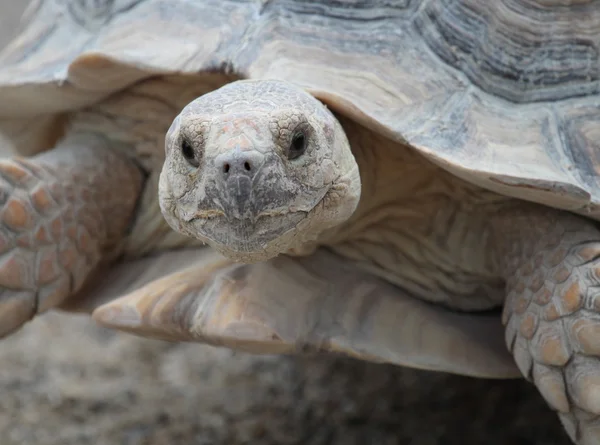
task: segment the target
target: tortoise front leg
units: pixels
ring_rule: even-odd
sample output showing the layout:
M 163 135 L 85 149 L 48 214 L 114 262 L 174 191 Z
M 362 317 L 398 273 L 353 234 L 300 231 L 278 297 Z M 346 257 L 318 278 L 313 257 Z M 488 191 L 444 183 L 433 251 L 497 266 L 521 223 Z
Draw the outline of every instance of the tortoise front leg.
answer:
M 35 315 L 58 305 L 67 297 L 78 290 L 93 269 L 105 258 L 119 248 L 120 242 L 132 219 L 134 208 L 141 190 L 143 175 L 134 163 L 116 150 L 101 136 L 90 134 L 79 134 L 68 137 L 52 150 L 31 158 L 16 158 L 0 161 L 0 198 L 2 205 L 0 212 L 0 337 L 10 334 Z
M 573 441 L 582 445 L 600 444 L 600 230 L 588 221 L 567 213 L 545 211 L 538 214 L 511 215 L 498 227 L 505 232 L 501 243 L 504 247 L 502 262 L 507 275 L 508 295 L 503 314 L 503 322 L 506 326 L 506 342 L 524 376 L 533 381 L 549 405 L 557 411 L 564 426 Z

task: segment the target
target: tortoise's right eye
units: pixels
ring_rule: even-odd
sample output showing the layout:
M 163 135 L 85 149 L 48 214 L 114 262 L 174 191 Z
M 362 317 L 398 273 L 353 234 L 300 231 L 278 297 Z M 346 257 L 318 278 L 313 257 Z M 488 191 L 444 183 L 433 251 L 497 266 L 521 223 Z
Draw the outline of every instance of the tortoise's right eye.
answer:
M 196 156 L 196 154 L 191 144 L 184 138 L 181 142 L 181 151 L 183 156 L 189 164 L 195 167 L 199 167 L 199 162 Z

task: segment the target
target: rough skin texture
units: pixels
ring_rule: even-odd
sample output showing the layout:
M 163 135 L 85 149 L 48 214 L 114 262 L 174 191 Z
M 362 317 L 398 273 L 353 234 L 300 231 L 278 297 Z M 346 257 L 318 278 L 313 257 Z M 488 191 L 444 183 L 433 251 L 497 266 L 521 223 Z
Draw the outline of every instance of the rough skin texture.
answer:
M 535 228 L 529 241 L 509 237 L 506 244 L 500 248 L 508 278 L 508 295 L 503 314 L 503 322 L 506 326 L 506 342 L 524 376 L 534 382 L 550 406 L 557 411 L 567 431 L 573 440 L 584 445 L 597 444 L 600 440 L 600 373 L 599 369 L 600 303 L 600 232 L 593 224 L 584 222 L 579 218 L 542 211 L 541 214 L 522 214 L 509 220 L 503 216 L 496 222 L 504 228 L 532 224 Z
M 167 158 L 161 174 L 159 193 L 161 208 L 169 224 L 179 232 L 204 241 L 227 256 L 243 262 L 264 261 L 283 252 L 306 250 L 309 243 L 318 239 L 324 231 L 341 223 L 353 213 L 360 197 L 360 181 L 357 165 L 348 148 L 348 142 L 339 123 L 327 109 L 304 91 L 285 82 L 271 81 L 238 81 L 197 99 L 187 106 L 175 120 L 166 137 Z
M 110 148 L 106 140 L 92 134 L 81 134 L 72 136 L 61 142 L 58 148 L 29 159 L 0 160 L 0 170 L 2 202 L 0 240 L 2 256 L 0 260 L 0 337 L 7 335 L 37 314 L 59 305 L 64 299 L 78 291 L 93 270 L 104 260 L 109 260 L 114 253 L 118 253 L 124 235 L 130 224 L 142 183 L 142 173 L 129 159 Z

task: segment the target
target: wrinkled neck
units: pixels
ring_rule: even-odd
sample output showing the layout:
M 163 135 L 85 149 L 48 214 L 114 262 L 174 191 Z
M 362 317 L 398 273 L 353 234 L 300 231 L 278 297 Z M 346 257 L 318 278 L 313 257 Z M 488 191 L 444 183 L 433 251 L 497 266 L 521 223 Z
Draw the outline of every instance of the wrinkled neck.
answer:
M 361 126 L 353 120 L 341 116 L 337 116 L 347 136 L 351 151 L 358 166 L 360 199 L 354 212 L 341 224 L 323 233 L 320 239 L 330 244 L 344 240 L 372 225 L 377 209 L 388 202 L 399 200 L 404 190 L 418 188 L 422 177 L 427 175 L 423 173 L 423 166 L 426 161 L 409 147 L 403 146 Z

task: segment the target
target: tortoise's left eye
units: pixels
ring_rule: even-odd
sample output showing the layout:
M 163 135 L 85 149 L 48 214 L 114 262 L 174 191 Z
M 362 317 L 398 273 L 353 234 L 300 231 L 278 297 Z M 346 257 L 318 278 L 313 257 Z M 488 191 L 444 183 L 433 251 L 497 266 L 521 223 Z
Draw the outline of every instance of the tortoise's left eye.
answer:
M 306 150 L 307 146 L 307 138 L 303 132 L 297 132 L 293 137 L 290 144 L 287 155 L 290 160 L 296 159 L 304 154 Z

